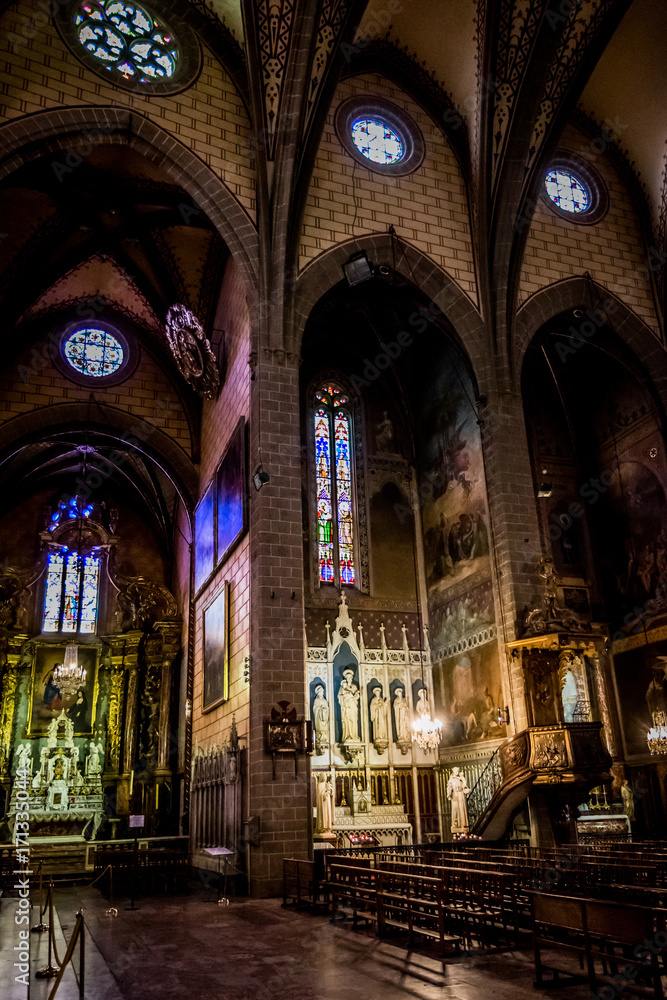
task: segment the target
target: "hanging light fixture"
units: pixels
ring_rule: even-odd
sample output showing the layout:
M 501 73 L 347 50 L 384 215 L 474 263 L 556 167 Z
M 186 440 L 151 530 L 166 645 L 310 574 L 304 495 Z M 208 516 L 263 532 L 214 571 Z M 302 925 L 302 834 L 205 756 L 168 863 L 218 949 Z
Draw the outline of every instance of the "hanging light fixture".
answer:
M 67 697 L 73 697 L 77 692 L 79 688 L 85 686 L 86 676 L 86 669 L 78 664 L 78 644 L 68 644 L 66 649 L 63 663 L 55 666 L 54 673 L 54 680 L 63 695 Z
M 439 745 L 441 739 L 442 729 L 442 723 L 437 719 L 431 719 L 430 713 L 422 713 L 413 723 L 412 740 L 422 749 L 427 750 L 436 749 Z
M 667 754 L 667 713 L 661 712 L 656 712 L 652 715 L 654 726 L 647 732 L 647 743 L 649 751 L 652 755 L 662 755 Z

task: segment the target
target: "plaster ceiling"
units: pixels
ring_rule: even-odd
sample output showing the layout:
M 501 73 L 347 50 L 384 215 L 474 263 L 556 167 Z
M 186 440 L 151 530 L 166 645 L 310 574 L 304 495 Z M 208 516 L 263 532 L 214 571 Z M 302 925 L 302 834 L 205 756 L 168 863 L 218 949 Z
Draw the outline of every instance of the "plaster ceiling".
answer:
M 218 14 L 234 37 L 237 42 L 242 46 L 244 42 L 244 30 L 242 13 L 240 0 L 211 0 L 211 8 Z
M 356 36 L 357 40 L 387 36 L 390 41 L 402 47 L 406 46 L 410 55 L 416 54 L 417 62 L 425 62 L 425 67 L 451 95 L 454 102 L 468 120 L 475 109 L 477 52 L 475 17 L 476 13 L 476 0 L 436 0 L 420 5 L 414 0 L 370 0 Z
M 647 189 L 654 219 L 659 212 L 667 137 L 667 76 L 665 69 L 667 58 L 667 5 L 664 0 L 634 0 L 599 61 L 583 93 L 580 106 L 602 123 L 614 123 L 619 144 L 627 151 Z

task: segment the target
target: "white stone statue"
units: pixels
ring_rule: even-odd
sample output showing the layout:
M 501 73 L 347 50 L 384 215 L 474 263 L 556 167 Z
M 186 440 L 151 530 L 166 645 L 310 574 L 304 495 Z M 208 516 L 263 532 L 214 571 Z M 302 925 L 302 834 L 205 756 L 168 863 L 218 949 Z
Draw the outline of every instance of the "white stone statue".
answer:
M 333 787 L 330 776 L 318 778 L 317 789 L 317 814 L 316 831 L 321 834 L 326 833 L 331 833 L 334 818 L 333 801 Z
M 74 723 L 66 716 L 64 708 L 58 716 L 53 718 L 47 728 L 47 748 L 51 749 L 57 746 L 58 740 L 60 737 L 59 730 L 61 726 L 64 728 L 64 745 L 67 747 L 73 747 L 74 728 Z
M 102 769 L 100 759 L 103 752 L 103 748 L 101 742 L 98 744 L 92 739 L 89 744 L 89 753 L 86 759 L 85 768 L 86 776 L 91 777 L 96 776 L 100 776 Z
M 418 715 L 426 715 L 430 716 L 430 707 L 426 688 L 421 688 L 419 691 L 416 706 L 416 711 Z
M 30 776 L 32 775 L 32 752 L 30 744 L 27 742 L 22 743 L 24 744 L 19 745 L 16 751 L 17 771 L 21 771 Z
M 405 699 L 403 690 L 399 686 L 396 690 L 393 705 L 395 723 L 398 743 L 407 743 L 411 741 L 411 737 L 409 715 L 409 706 Z
M 341 712 L 342 734 L 342 742 L 359 742 L 358 705 L 360 697 L 359 689 L 353 680 L 354 671 L 349 668 L 343 671 L 343 679 L 339 688 L 338 697 Z
M 461 773 L 459 768 L 454 766 L 447 785 L 447 797 L 451 802 L 451 833 L 468 833 L 469 826 L 466 797 L 471 791 L 467 784 L 465 775 Z
M 315 689 L 315 698 L 313 702 L 312 712 L 313 724 L 315 730 L 316 744 L 318 747 L 325 746 L 329 741 L 329 729 L 330 709 L 328 700 L 324 696 L 324 685 L 318 684 Z
M 373 697 L 370 702 L 370 714 L 373 727 L 373 742 L 388 742 L 388 727 L 386 707 L 386 699 L 382 697 L 382 690 L 380 686 L 376 686 L 373 690 Z

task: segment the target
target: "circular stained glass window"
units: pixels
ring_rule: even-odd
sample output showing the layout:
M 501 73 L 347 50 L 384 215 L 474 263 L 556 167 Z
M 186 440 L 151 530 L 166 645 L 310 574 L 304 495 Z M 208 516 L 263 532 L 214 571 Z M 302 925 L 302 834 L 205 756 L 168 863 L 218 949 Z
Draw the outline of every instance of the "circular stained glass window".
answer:
M 94 378 L 103 378 L 117 372 L 124 363 L 124 350 L 119 340 L 106 330 L 92 327 L 86 327 L 77 330 L 69 335 L 63 344 L 63 355 L 71 367 L 81 375 Z
M 589 208 L 591 200 L 587 186 L 571 171 L 555 167 L 548 172 L 545 179 L 545 186 L 548 197 L 560 210 L 573 214 L 585 213 Z
M 90 53 L 108 70 L 118 74 L 125 80 L 140 84 L 160 82 L 170 80 L 177 71 L 180 54 L 179 46 L 169 28 L 158 20 L 144 7 L 121 0 L 85 0 L 75 18 L 75 26 L 79 42 Z
M 354 144 L 362 155 L 376 164 L 387 165 L 398 163 L 404 156 L 404 145 L 398 134 L 385 122 L 381 120 L 368 118 L 361 118 L 352 123 L 351 134 Z

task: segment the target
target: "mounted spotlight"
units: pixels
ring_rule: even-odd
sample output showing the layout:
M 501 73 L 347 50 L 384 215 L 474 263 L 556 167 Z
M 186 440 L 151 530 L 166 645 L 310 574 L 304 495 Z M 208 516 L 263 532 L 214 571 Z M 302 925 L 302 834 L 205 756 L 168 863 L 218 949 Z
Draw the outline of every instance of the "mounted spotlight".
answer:
M 373 270 L 365 251 L 359 251 L 349 257 L 348 261 L 342 266 L 343 271 L 349 286 L 351 287 L 370 279 L 373 275 Z
M 537 494 L 538 498 L 548 498 L 552 496 L 553 490 L 552 485 L 548 483 L 542 483 L 538 488 Z
M 270 476 L 269 473 L 263 470 L 260 463 L 253 477 L 253 482 L 256 490 L 258 491 L 265 485 L 269 484 L 270 480 Z

